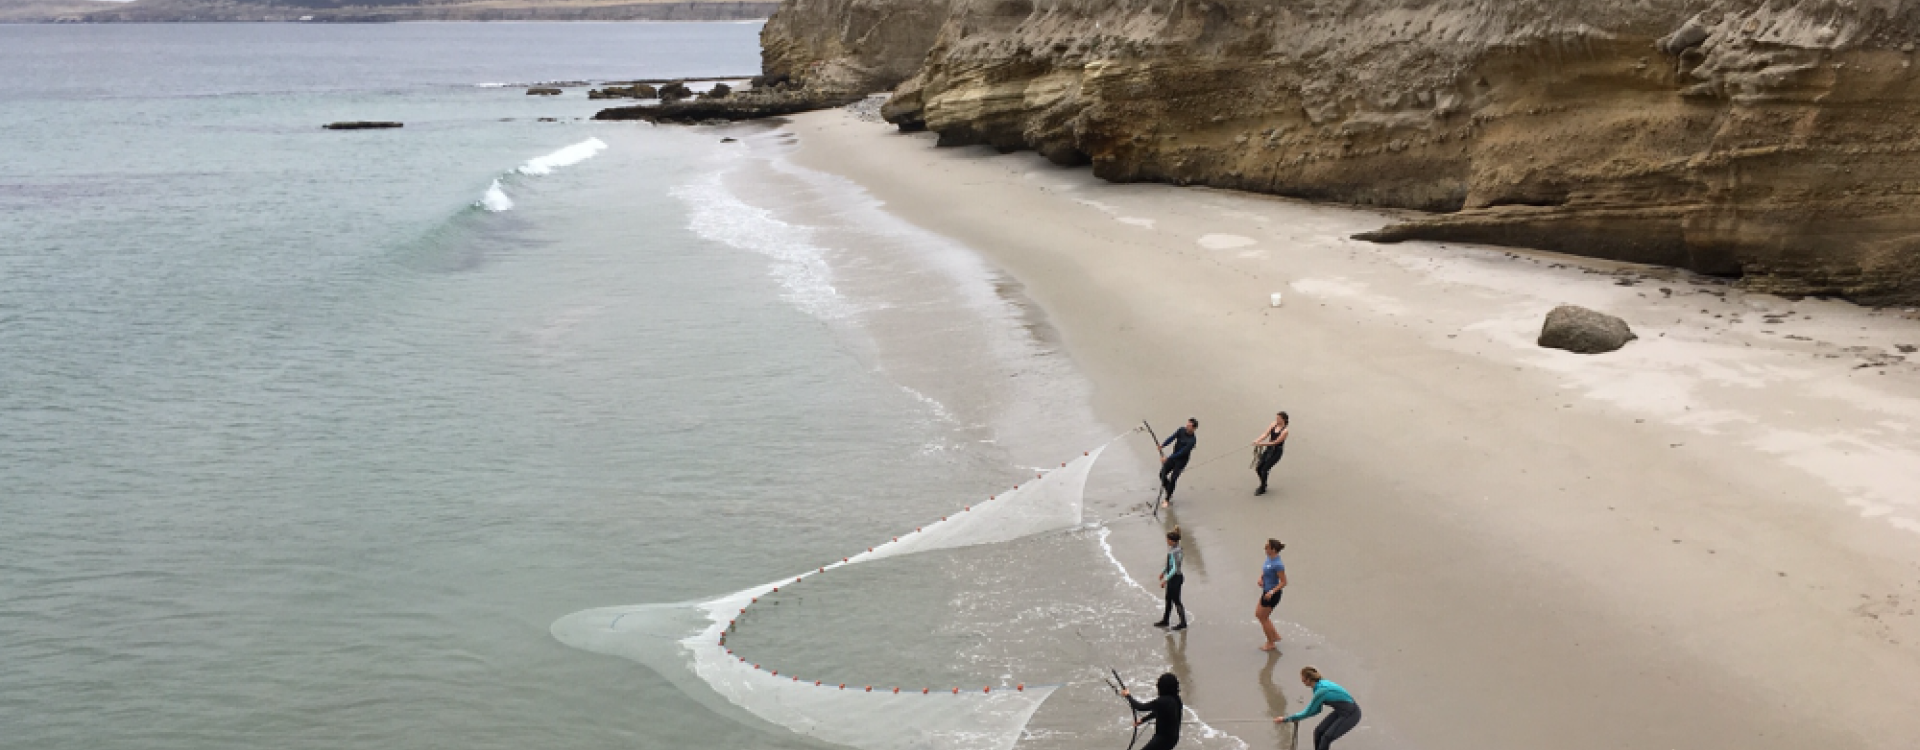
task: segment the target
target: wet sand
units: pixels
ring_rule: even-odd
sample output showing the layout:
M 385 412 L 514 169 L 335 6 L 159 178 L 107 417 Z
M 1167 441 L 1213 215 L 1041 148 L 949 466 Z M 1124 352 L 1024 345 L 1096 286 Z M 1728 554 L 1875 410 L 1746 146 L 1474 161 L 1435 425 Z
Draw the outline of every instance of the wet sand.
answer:
M 1156 185 L 1113 185 L 1028 155 L 933 147 L 933 139 L 832 110 L 800 116 L 785 128 L 799 138 L 798 164 L 850 178 L 910 222 L 968 244 L 1019 282 L 1093 383 L 1095 413 L 1119 430 L 1148 418 L 1164 433 L 1189 415 L 1201 421 L 1200 444 L 1169 517 L 1188 533 L 1190 632 L 1169 637 L 1141 622 L 1141 639 L 1166 639 L 1169 663 L 1187 674 L 1189 706 L 1255 747 L 1285 746 L 1284 734 L 1250 721 L 1301 702 L 1297 668 L 1312 663 L 1355 692 L 1367 716 L 1341 748 L 1908 748 L 1920 734 L 1920 616 L 1920 371 L 1900 347 L 1920 344 L 1914 313 L 1754 295 L 1672 271 L 1492 248 L 1426 243 L 1380 246 L 1345 238 L 1388 222 L 1387 214 L 1226 192 Z M 1541 317 L 1559 303 L 1581 304 L 1625 317 L 1641 338 L 1618 353 L 1588 357 L 1534 347 Z M 1277 614 L 1286 637 L 1279 656 L 1262 655 L 1252 613 L 1262 540 L 1282 538 L 1293 582 Z M 1254 497 L 1247 444 L 1279 408 L 1292 412 L 1293 434 L 1269 495 Z M 1143 516 L 1114 521 L 1113 547 L 1136 578 L 1150 584 L 1160 559 L 1162 522 Z

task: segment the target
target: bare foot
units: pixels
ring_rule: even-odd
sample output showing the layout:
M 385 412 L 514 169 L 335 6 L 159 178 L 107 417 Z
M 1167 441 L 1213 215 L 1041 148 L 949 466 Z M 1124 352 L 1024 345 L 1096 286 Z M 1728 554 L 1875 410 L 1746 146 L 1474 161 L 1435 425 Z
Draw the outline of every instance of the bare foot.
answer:
M 1267 652 L 1274 651 L 1276 648 L 1276 644 L 1272 643 L 1268 643 L 1258 648 L 1259 650 Z
M 1160 508 L 1169 508 L 1169 502 L 1163 500 L 1160 504 Z

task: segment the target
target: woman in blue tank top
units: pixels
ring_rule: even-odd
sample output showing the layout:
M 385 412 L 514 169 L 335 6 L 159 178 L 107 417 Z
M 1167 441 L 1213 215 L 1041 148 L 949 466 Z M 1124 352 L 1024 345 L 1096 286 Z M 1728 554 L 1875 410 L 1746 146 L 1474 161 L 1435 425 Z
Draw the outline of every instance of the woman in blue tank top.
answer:
M 1260 651 L 1274 651 L 1281 637 L 1271 621 L 1270 615 L 1279 602 L 1287 582 L 1285 567 L 1279 556 L 1285 545 L 1275 539 L 1269 539 L 1264 548 L 1266 559 L 1259 582 L 1261 593 L 1255 614 L 1262 627 L 1266 640 Z

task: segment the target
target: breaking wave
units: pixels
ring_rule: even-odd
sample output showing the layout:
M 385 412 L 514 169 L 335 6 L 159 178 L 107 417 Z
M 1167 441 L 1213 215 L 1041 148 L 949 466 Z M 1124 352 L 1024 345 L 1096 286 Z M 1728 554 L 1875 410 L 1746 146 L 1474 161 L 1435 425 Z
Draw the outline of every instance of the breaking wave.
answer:
M 551 153 L 529 160 L 517 168 L 494 179 L 481 198 L 473 204 L 489 212 L 502 212 L 511 210 L 515 204 L 507 192 L 503 179 L 509 182 L 517 175 L 540 176 L 551 174 L 554 170 L 583 162 L 609 147 L 600 139 L 590 137 L 584 141 L 559 149 Z
M 530 160 L 516 170 L 521 174 L 530 175 L 548 175 L 555 169 L 572 165 L 585 161 L 607 148 L 607 144 L 597 138 L 590 138 L 586 140 L 560 149 L 544 156 Z

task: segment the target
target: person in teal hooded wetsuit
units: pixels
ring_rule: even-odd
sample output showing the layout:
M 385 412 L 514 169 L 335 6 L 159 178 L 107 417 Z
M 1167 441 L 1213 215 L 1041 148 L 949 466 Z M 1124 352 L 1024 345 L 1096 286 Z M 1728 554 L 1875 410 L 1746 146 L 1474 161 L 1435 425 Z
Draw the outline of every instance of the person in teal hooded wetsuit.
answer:
M 1315 667 L 1307 666 L 1301 670 L 1302 683 L 1313 690 L 1309 704 L 1299 712 L 1274 719 L 1275 723 L 1297 722 L 1319 714 L 1323 708 L 1330 709 L 1332 713 L 1317 726 L 1313 734 L 1314 750 L 1329 750 L 1333 741 L 1347 733 L 1357 726 L 1361 718 L 1361 711 L 1351 695 L 1343 688 L 1330 680 L 1325 679 Z

